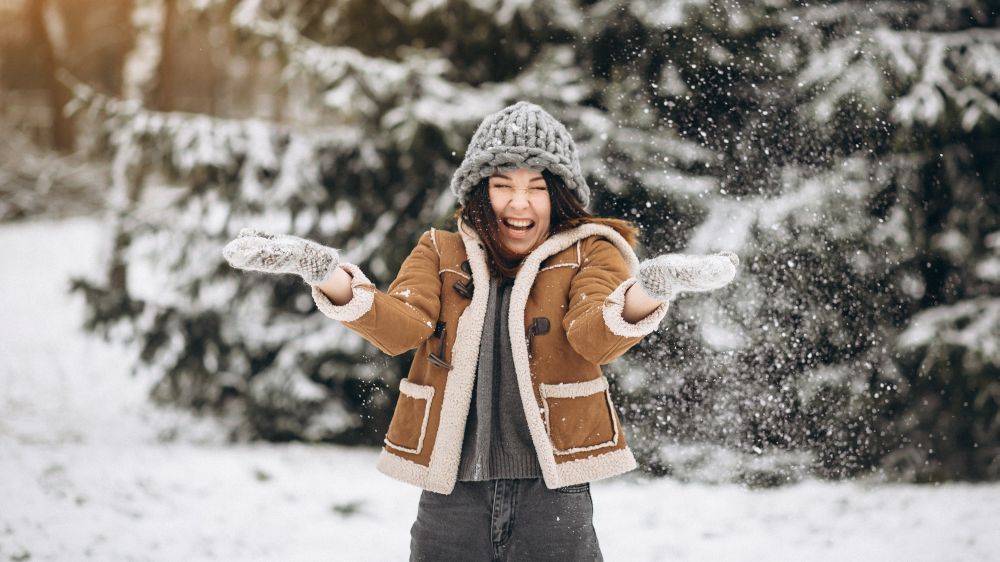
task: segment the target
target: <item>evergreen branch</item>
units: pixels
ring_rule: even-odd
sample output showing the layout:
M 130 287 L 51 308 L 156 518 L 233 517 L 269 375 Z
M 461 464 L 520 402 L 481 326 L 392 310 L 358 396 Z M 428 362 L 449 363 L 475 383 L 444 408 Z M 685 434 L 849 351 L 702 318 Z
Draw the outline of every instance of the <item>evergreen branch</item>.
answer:
M 233 10 L 231 22 L 234 28 L 260 41 L 274 45 L 288 61 L 321 83 L 325 92 L 323 102 L 332 108 L 367 108 L 370 117 L 380 117 L 377 109 L 398 105 L 401 97 L 415 99 L 430 93 L 464 88 L 441 77 L 454 69 L 447 59 L 427 54 L 432 50 L 426 49 L 412 53 L 402 63 L 383 58 L 366 56 L 355 48 L 340 46 L 324 46 L 303 36 L 289 21 L 278 21 L 260 15 L 260 0 L 244 0 Z M 355 99 L 359 93 L 363 100 Z
M 809 106 L 820 120 L 828 120 L 838 102 L 854 94 L 860 94 L 877 105 L 890 105 L 891 115 L 898 122 L 909 126 L 918 121 L 932 126 L 945 116 L 945 102 L 950 101 L 961 111 L 961 125 L 967 130 L 973 128 L 984 114 L 1000 121 L 1000 107 L 995 99 L 1000 89 L 1000 76 L 994 71 L 1000 63 L 1000 31 L 991 29 L 969 29 L 952 32 L 918 32 L 877 29 L 864 36 L 858 35 L 834 41 L 827 49 L 811 56 L 796 78 L 800 86 L 817 86 L 823 91 Z M 886 70 L 894 73 L 902 85 L 897 87 L 886 76 Z

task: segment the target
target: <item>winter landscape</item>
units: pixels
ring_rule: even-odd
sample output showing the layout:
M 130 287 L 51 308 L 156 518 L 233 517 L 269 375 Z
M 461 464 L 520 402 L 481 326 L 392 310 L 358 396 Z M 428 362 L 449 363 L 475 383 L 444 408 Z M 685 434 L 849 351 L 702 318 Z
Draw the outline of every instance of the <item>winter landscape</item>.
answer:
M 639 229 L 636 255 L 735 253 L 741 265 L 733 282 L 718 290 L 677 297 L 658 329 L 604 370 L 639 470 L 593 483 L 594 523 L 605 559 L 627 561 L 1000 561 L 1000 28 L 1000 9 L 988 1 L 608 0 L 0 0 L 0 535 L 0 560 L 405 560 L 421 490 L 377 472 L 374 465 L 413 355 L 389 356 L 319 311 L 300 277 L 234 270 L 223 258 L 221 248 L 246 227 L 293 235 L 329 245 L 384 290 L 424 231 L 453 228 L 458 199 L 448 186 L 482 117 L 520 99 L 537 103 L 565 123 L 576 141 L 594 215 L 632 220 Z
M 66 294 L 68 274 L 86 272 L 97 262 L 105 228 L 93 216 L 61 220 L 41 220 L 0 227 L 2 310 L 0 401 L 0 553 L 4 560 L 301 560 L 387 561 L 407 559 L 410 524 L 415 516 L 419 489 L 392 480 L 375 470 L 375 449 L 301 444 L 227 444 L 218 428 L 181 412 L 157 409 L 146 400 L 150 382 L 128 375 L 129 352 L 80 333 L 82 301 Z M 998 560 L 1000 535 L 996 530 L 1000 492 L 999 484 L 894 485 L 810 480 L 774 490 L 756 491 L 735 484 L 713 485 L 624 477 L 593 484 L 595 526 L 608 561 L 888 560 L 932 562 Z

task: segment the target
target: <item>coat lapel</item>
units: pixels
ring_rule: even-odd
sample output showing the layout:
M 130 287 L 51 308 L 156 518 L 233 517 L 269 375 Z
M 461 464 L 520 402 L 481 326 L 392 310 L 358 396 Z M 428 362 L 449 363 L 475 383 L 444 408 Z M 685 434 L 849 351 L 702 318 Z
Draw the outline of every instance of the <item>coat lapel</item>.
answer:
M 474 234 L 467 236 L 460 219 L 458 224 L 471 270 L 474 289 L 471 302 L 458 318 L 457 336 L 452 352 L 452 369 L 447 376 L 438 431 L 427 472 L 427 488 L 442 493 L 451 493 L 457 477 L 466 422 L 474 388 L 475 373 L 485 317 L 490 284 L 485 252 L 478 237 Z

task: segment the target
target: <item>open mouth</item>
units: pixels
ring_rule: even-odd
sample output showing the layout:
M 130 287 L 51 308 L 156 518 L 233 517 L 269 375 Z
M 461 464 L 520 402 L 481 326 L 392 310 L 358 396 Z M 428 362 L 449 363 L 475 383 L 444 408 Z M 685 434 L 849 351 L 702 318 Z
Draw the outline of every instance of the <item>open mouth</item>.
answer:
M 515 231 L 524 232 L 530 230 L 534 226 L 535 222 L 527 219 L 519 219 L 503 218 L 502 221 L 505 226 Z

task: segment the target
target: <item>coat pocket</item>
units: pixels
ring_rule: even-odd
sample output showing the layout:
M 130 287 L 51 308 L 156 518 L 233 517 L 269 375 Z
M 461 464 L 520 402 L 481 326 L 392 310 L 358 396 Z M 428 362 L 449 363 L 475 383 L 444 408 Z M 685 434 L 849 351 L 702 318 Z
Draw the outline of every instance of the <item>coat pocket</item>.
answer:
M 606 377 L 602 375 L 598 378 L 590 381 L 558 384 L 540 384 L 546 428 L 553 446 L 555 455 L 564 455 L 610 447 L 618 444 L 619 430 L 614 413 Z
M 400 382 L 400 391 L 399 398 L 384 441 L 387 446 L 408 453 L 419 454 L 423 448 L 429 417 L 432 399 L 435 391 L 434 386 L 417 384 L 403 378 Z

